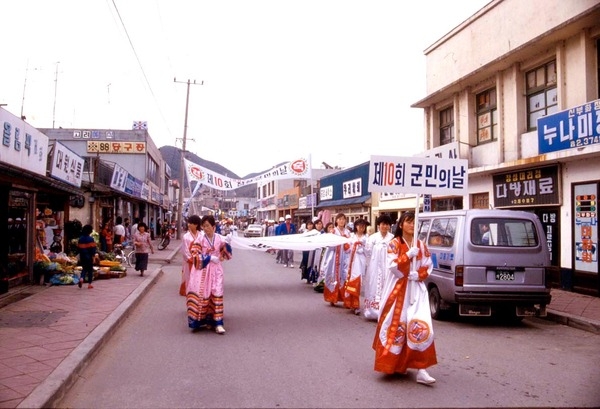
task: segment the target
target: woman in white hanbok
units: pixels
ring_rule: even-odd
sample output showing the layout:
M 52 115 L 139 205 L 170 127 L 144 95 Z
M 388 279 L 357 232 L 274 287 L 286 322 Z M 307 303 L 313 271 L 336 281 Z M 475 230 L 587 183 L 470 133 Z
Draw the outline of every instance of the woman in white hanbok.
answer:
M 343 301 L 345 307 L 352 310 L 353 314 L 360 315 L 360 298 L 362 279 L 366 272 L 367 262 L 365 254 L 365 250 L 367 239 L 366 228 L 368 223 L 363 219 L 359 219 L 354 222 L 354 228 L 350 238 L 350 258 L 348 272 L 348 276 L 345 285 L 345 289 Z
M 393 220 L 387 215 L 382 215 L 377 220 L 378 231 L 369 236 L 365 248 L 365 255 L 368 261 L 368 265 L 364 279 L 362 284 L 364 297 L 363 306 L 363 314 L 366 319 L 377 321 L 379 315 L 379 311 L 385 275 L 387 271 L 387 251 L 389 243 L 395 236 L 389 231 Z

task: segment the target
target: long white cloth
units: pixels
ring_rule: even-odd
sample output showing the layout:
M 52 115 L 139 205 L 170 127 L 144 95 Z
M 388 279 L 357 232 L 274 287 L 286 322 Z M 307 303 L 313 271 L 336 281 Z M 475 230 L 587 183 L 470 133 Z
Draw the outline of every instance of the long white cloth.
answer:
M 283 249 L 299 251 L 309 251 L 325 247 L 338 246 L 350 242 L 349 238 L 339 236 L 331 233 L 321 234 L 315 230 L 301 234 L 295 234 L 263 237 L 251 238 L 245 238 L 238 236 L 231 236 L 231 245 L 234 249 L 264 251 L 268 249 Z

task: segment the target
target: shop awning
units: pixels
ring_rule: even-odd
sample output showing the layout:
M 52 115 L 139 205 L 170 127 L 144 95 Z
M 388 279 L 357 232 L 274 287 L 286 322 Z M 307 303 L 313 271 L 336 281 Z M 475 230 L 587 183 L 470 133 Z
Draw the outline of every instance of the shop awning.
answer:
M 358 204 L 364 204 L 371 199 L 371 194 L 363 196 L 345 199 L 331 200 L 319 203 L 315 208 L 326 208 L 344 206 Z
M 16 168 L 0 162 L 0 171 L 3 177 L 8 179 L 14 185 L 19 185 L 30 188 L 33 190 L 58 190 L 58 193 L 62 192 L 74 195 L 79 195 L 83 194 L 82 190 L 79 188 L 56 179 L 25 170 Z

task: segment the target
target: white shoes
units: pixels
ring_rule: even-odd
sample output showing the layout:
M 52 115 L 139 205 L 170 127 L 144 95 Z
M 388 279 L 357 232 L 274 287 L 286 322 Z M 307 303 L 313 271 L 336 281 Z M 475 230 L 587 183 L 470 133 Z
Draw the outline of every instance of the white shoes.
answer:
M 218 334 L 225 334 L 226 331 L 225 330 L 223 326 L 221 325 L 219 325 L 215 327 L 215 332 Z
M 289 265 L 290 268 L 294 268 L 294 265 L 292 264 Z
M 436 382 L 435 378 L 431 377 L 425 369 L 419 369 L 417 373 L 417 375 L 416 379 L 417 383 L 425 384 L 427 385 L 432 384 Z

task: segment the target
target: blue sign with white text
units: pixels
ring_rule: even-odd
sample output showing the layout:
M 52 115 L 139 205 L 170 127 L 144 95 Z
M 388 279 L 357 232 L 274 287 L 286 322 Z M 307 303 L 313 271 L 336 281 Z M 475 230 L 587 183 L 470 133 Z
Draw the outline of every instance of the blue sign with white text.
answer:
M 537 127 L 539 147 L 539 154 L 548 153 L 566 149 L 582 147 L 600 143 L 600 100 L 595 100 L 573 108 L 553 114 L 538 118 L 537 123 Z

